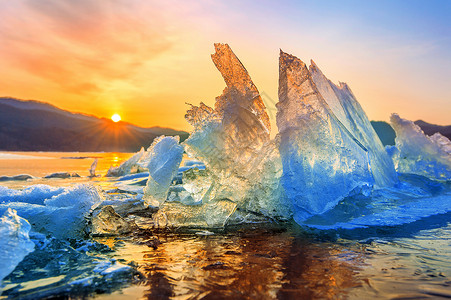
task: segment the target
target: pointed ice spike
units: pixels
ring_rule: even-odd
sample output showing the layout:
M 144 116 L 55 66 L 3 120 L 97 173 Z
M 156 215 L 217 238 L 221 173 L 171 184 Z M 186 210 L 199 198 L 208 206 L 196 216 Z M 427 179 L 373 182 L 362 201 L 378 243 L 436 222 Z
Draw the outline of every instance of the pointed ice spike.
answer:
M 354 138 L 334 114 L 319 92 L 309 71 L 305 64 L 297 58 L 281 51 L 279 62 L 279 98 L 277 118 L 277 123 L 281 140 L 279 149 L 282 158 L 283 168 L 282 184 L 288 197 L 293 203 L 295 220 L 300 223 L 311 215 L 320 214 L 332 208 L 342 199 L 352 192 L 371 185 L 373 181 L 366 148 Z
M 214 110 L 203 103 L 198 107 L 192 105 L 185 118 L 195 127 L 193 131 L 184 143 L 186 152 L 191 156 L 205 163 L 212 185 L 207 197 L 203 197 L 203 203 L 228 199 L 234 203 L 240 208 L 268 215 L 289 218 L 291 210 L 281 202 L 285 199 L 280 182 L 282 167 L 277 143 L 270 140 L 270 129 L 269 118 L 262 100 L 257 89 L 243 65 L 235 55 L 227 44 L 215 44 L 215 52 L 212 56 L 213 61 L 222 75 L 227 85 L 221 96 L 217 97 Z
M 220 72 L 226 83 L 227 87 L 224 91 L 222 96 L 218 97 L 215 106 L 216 110 L 221 113 L 231 105 L 238 105 L 250 111 L 255 115 L 256 115 L 269 134 L 270 130 L 270 122 L 269 117 L 266 111 L 266 108 L 256 87 L 252 81 L 246 69 L 230 48 L 228 44 L 215 43 L 215 48 L 216 52 L 212 55 L 212 59 L 215 65 Z M 239 93 L 241 97 L 234 99 L 229 98 L 235 91 Z
M 364 111 L 349 88 L 345 83 L 340 83 L 340 86 L 337 86 L 328 79 L 326 77 L 312 60 L 310 70 L 313 80 L 319 92 L 340 122 L 344 125 L 357 140 L 368 150 L 372 173 L 374 177 L 376 186 L 379 187 L 393 186 L 397 181 L 397 175 L 392 161 L 388 155 Z
M 310 73 L 317 88 L 323 98 L 327 103 L 330 108 L 335 115 L 348 129 L 351 128 L 349 121 L 338 97 L 332 87 L 331 83 L 321 71 L 312 59 L 311 64 L 309 68 Z
M 165 136 L 160 136 L 154 140 L 152 144 L 147 151 L 148 157 L 146 161 L 149 172 L 149 177 L 145 188 L 143 197 L 145 204 L 155 207 L 159 207 L 167 198 L 169 188 L 175 175 L 176 175 L 183 157 L 184 148 L 179 143 L 179 137 Z
M 185 142 L 188 153 L 202 161 L 212 170 L 219 172 L 235 172 L 243 174 L 252 171 L 256 155 L 269 140 L 270 127 L 269 118 L 262 100 L 246 69 L 235 55 L 227 44 L 215 44 L 215 52 L 212 56 L 213 61 L 222 75 L 227 85 L 221 96 L 217 97 L 214 110 L 202 103 L 199 107 L 194 106 L 187 112 L 186 119 L 195 127 L 189 138 Z

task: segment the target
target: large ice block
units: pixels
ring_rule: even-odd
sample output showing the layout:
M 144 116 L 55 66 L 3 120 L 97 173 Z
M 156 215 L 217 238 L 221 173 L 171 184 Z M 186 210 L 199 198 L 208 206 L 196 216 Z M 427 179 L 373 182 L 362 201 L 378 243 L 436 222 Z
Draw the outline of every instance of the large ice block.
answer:
M 314 82 L 319 92 L 337 118 L 359 142 L 363 144 L 368 151 L 371 169 L 375 182 L 376 187 L 384 187 L 393 186 L 397 181 L 397 175 L 392 161 L 385 150 L 378 136 L 364 111 L 347 84 L 341 82 L 338 86 L 328 80 L 315 63 L 311 60 L 310 72 Z
M 155 207 L 159 207 L 167 198 L 169 188 L 175 175 L 176 175 L 183 157 L 184 147 L 179 144 L 179 137 L 161 136 L 154 140 L 152 144 L 147 151 L 146 167 L 149 171 L 149 177 L 145 188 L 144 189 L 144 196 L 143 198 L 146 204 Z
M 235 55 L 227 44 L 215 44 L 216 53 L 212 55 L 213 61 L 222 75 L 227 86 L 221 96 L 217 97 L 214 109 L 202 103 L 198 107 L 192 105 L 186 116 L 187 121 L 193 125 L 194 129 L 189 138 L 184 142 L 188 154 L 205 163 L 212 184 L 197 192 L 197 200 L 201 194 L 204 203 L 225 198 L 235 203 L 238 207 L 272 216 L 289 217 L 291 210 L 285 200 L 283 189 L 280 184 L 280 177 L 282 173 L 282 165 L 278 149 L 278 142 L 270 140 L 270 123 L 263 101 L 244 66 Z M 188 191 L 191 185 L 187 183 Z
M 6 211 L 0 219 L 0 294 L 1 292 L 1 282 L 8 274 L 12 272 L 15 268 L 26 255 L 34 250 L 34 244 L 30 239 L 28 235 L 31 227 L 28 221 L 18 216 L 15 211 L 9 208 Z
M 203 103 L 198 107 L 194 106 L 187 112 L 186 119 L 195 127 L 189 138 L 184 143 L 189 154 L 204 162 L 210 170 L 217 172 L 232 173 L 244 175 L 252 171 L 253 164 L 256 159 L 255 154 L 259 152 L 270 139 L 270 122 L 262 100 L 246 69 L 235 55 L 227 44 L 215 44 L 216 53 L 212 55 L 212 59 L 218 69 L 221 73 L 227 85 L 221 96 L 217 97 L 214 110 Z
M 309 216 L 322 213 L 332 208 L 342 199 L 351 193 L 373 184 L 367 149 L 356 139 L 338 119 L 320 93 L 306 65 L 297 58 L 281 51 L 279 62 L 279 101 L 277 105 L 277 123 L 281 140 L 279 148 L 283 164 L 283 172 L 282 183 L 286 194 L 293 204 L 295 220 L 300 223 Z
M 451 142 L 444 137 L 436 136 L 432 138 L 424 134 L 420 127 L 411 121 L 403 119 L 396 114 L 391 115 L 390 122 L 396 133 L 396 139 L 395 139 L 397 151 L 394 151 L 393 159 L 398 172 L 403 173 L 411 173 L 425 176 L 441 180 L 447 180 L 451 179 L 451 155 L 447 150 Z

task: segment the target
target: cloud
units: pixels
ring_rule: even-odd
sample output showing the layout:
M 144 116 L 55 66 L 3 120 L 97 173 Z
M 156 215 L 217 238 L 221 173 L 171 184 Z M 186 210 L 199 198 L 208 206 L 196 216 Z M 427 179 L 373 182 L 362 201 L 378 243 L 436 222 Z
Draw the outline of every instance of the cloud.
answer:
M 13 68 L 20 68 L 31 75 L 47 79 L 64 90 L 74 93 L 94 92 L 100 89 L 99 85 L 104 81 L 123 80 L 140 68 L 145 62 L 153 59 L 172 48 L 174 33 L 168 29 L 167 22 L 155 11 L 139 7 L 139 2 L 111 0 L 99 1 L 77 0 L 47 0 L 33 1 L 29 0 L 2 5 L 0 12 L 0 43 L 2 50 L 1 61 Z

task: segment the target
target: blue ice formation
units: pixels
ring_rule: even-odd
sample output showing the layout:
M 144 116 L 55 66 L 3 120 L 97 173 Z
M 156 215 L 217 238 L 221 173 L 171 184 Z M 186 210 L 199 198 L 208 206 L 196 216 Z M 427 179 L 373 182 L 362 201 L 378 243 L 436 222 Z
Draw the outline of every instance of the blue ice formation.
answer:
M 309 69 L 315 84 L 319 92 L 329 106 L 332 111 L 339 120 L 349 131 L 368 151 L 372 174 L 375 181 L 375 187 L 393 187 L 397 182 L 397 175 L 394 167 L 393 162 L 386 152 L 384 147 L 360 104 L 359 104 L 351 90 L 347 84 L 341 82 L 338 86 L 325 77 L 324 75 L 315 63 L 311 60 L 311 65 Z
M 0 214 L 4 213 L 10 208 L 15 210 L 19 216 L 27 220 L 31 225 L 33 231 L 40 232 L 64 239 L 69 238 L 81 238 L 85 236 L 86 225 L 86 220 L 92 208 L 103 200 L 102 197 L 94 186 L 81 184 L 68 188 L 53 188 L 43 185 L 39 185 L 33 186 L 22 191 L 16 191 L 11 189 L 3 188 L 0 191 L 2 197 L 8 198 L 8 195 L 13 195 L 9 201 L 5 201 L 0 204 Z
M 396 132 L 395 147 L 388 147 L 391 154 L 398 172 L 403 173 L 409 173 L 421 175 L 439 180 L 451 180 L 451 141 L 439 134 L 430 137 L 424 134 L 420 127 L 411 121 L 403 119 L 396 114 L 393 114 L 390 119 L 392 126 Z
M 433 180 L 423 176 L 412 174 L 400 174 L 400 183 L 395 187 L 388 187 L 374 190 L 368 195 L 352 195 L 345 198 L 336 206 L 332 209 L 322 214 L 313 216 L 304 221 L 302 225 L 320 229 L 350 229 L 401 225 L 414 222 L 424 218 L 441 214 L 446 214 L 451 212 L 451 186 L 443 182 Z
M 34 250 L 34 244 L 30 239 L 28 235 L 31 227 L 29 223 L 24 219 L 18 216 L 16 212 L 9 207 L 2 215 L 3 215 L 0 219 L 0 258 L 1 256 L 0 265 L 0 282 L 21 262 L 26 255 Z M 1 286 L 0 288 L 0 295 L 1 293 Z
M 400 182 L 392 159 L 384 148 L 365 113 L 348 86 L 344 83 L 336 85 L 326 78 L 313 61 L 309 69 L 300 59 L 281 51 L 279 70 L 279 101 L 276 105 L 278 133 L 274 139 L 269 138 L 270 125 L 265 106 L 257 89 L 243 65 L 227 44 L 215 44 L 215 52 L 212 56 L 213 61 L 225 80 L 227 86 L 213 108 L 202 103 L 189 109 L 185 118 L 194 128 L 190 136 L 183 144 L 188 155 L 202 163 L 204 168 L 181 167 L 171 186 L 165 185 L 163 190 L 167 193 L 167 201 L 154 217 L 155 224 L 163 226 L 221 226 L 235 222 L 255 220 L 252 214 L 281 219 L 294 218 L 297 223 L 313 226 L 320 216 L 330 216 L 333 228 L 340 219 L 350 226 L 371 226 L 377 223 L 372 217 L 376 212 L 381 224 L 401 223 L 403 209 L 398 202 L 388 201 L 394 195 L 411 195 L 410 189 L 416 189 L 414 184 L 405 189 L 405 182 Z M 357 213 L 351 216 L 339 210 L 352 202 L 382 204 L 384 198 L 379 195 L 387 195 L 388 210 L 383 212 L 361 207 L 365 211 L 370 211 L 365 217 Z M 430 201 L 446 201 L 447 198 L 421 194 L 414 197 L 410 208 L 403 211 L 413 213 L 411 220 L 433 212 L 419 209 L 427 199 L 436 199 Z M 434 153 L 429 161 L 436 160 L 443 161 L 449 159 L 451 144 L 446 138 L 438 135 L 427 139 L 448 156 L 443 160 Z M 441 179 L 430 172 L 417 172 L 401 167 L 395 157 L 398 172 L 414 173 Z M 434 162 L 433 170 L 443 173 L 443 167 Z M 400 142 L 392 152 L 406 151 Z M 390 217 L 397 210 L 400 218 Z M 339 219 L 340 214 L 349 218 Z M 419 184 L 428 178 L 422 177 Z
M 277 123 L 281 140 L 279 148 L 283 164 L 283 174 L 282 181 L 285 192 L 293 204 L 294 218 L 298 223 L 313 215 L 320 214 L 334 207 L 338 202 L 351 193 L 370 187 L 374 181 L 371 171 L 369 150 L 356 139 L 335 115 L 318 90 L 310 72 L 305 64 L 297 58 L 281 51 L 279 63 L 279 101 L 277 105 Z
M 437 206 L 436 213 L 448 213 L 450 192 L 445 180 L 451 179 L 451 141 L 438 134 L 428 137 L 415 125 L 394 115 L 391 120 L 397 134 L 396 145 L 385 150 L 362 108 L 348 86 L 343 83 L 337 85 L 328 80 L 313 61 L 309 69 L 300 59 L 281 51 L 279 61 L 279 101 L 276 105 L 278 134 L 271 140 L 269 117 L 259 92 L 246 69 L 227 44 L 216 44 L 212 60 L 224 78 L 226 87 L 212 108 L 202 103 L 198 106 L 191 105 L 185 117 L 193 127 L 190 137 L 181 144 L 176 137 L 158 137 L 146 151 L 141 150 L 117 168 L 110 170 L 109 176 L 122 176 L 115 181 L 119 190 L 132 193 L 137 196 L 122 202 L 113 200 L 104 202 L 116 210 L 134 212 L 147 207 L 160 208 L 152 216 L 155 226 L 180 226 L 221 227 L 227 224 L 265 221 L 269 219 L 286 220 L 293 218 L 298 224 L 320 228 L 350 228 L 399 224 L 416 220 L 434 214 L 434 208 L 426 206 L 428 202 Z M 29 220 L 33 230 L 51 234 L 63 238 L 80 236 L 85 228 L 84 218 L 103 198 L 91 188 L 82 185 L 71 189 L 37 186 L 21 191 L 15 191 L 0 187 L 0 213 L 11 207 L 18 211 L 18 215 Z M 129 175 L 133 169 L 149 171 L 141 174 Z M 434 193 L 423 186 L 439 186 Z M 185 151 L 190 158 L 181 166 Z M 61 230 L 59 224 L 69 224 Z

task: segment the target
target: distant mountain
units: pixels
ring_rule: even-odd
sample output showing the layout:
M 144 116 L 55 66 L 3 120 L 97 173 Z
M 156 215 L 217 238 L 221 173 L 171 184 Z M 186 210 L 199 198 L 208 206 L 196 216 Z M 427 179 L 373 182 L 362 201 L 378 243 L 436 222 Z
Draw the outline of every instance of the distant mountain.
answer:
M 107 151 L 134 152 L 139 150 L 142 146 L 148 147 L 156 136 L 163 135 L 180 136 L 181 140 L 188 138 L 188 133 L 168 128 L 157 127 L 143 128 L 124 122 L 115 123 L 108 119 L 66 111 L 44 102 L 34 101 L 25 101 L 12 98 L 0 98 L 0 150 L 19 151 Z
M 395 140 L 396 134 L 394 130 L 389 123 L 382 121 L 371 121 L 372 125 L 382 142 L 384 146 L 387 145 L 395 145 Z M 451 125 L 447 126 L 436 125 L 425 122 L 421 120 L 413 122 L 417 125 L 422 129 L 425 134 L 430 136 L 437 132 L 438 132 L 445 136 L 451 140 Z
M 421 127 L 425 134 L 429 135 L 433 135 L 434 133 L 438 132 L 445 136 L 449 139 L 451 140 L 451 125 L 445 126 L 431 124 L 421 120 L 418 120 L 414 122 L 415 124 Z

